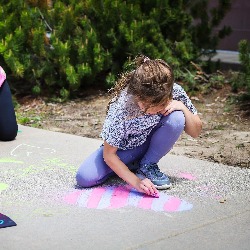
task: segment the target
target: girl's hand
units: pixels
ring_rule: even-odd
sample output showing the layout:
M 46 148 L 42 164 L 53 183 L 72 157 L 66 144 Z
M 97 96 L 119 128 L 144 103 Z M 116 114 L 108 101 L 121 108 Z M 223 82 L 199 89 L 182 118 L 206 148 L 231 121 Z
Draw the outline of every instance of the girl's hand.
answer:
M 173 112 L 177 110 L 182 111 L 185 117 L 185 127 L 184 129 L 186 133 L 194 138 L 196 138 L 200 135 L 202 127 L 202 123 L 198 115 L 196 114 L 195 116 L 181 101 L 173 100 L 172 100 L 165 109 L 161 111 L 162 116 L 166 116 Z
M 166 116 L 173 112 L 173 111 L 178 110 L 183 110 L 185 106 L 181 101 L 173 100 L 168 104 L 168 106 L 162 111 L 162 115 Z
M 156 197 L 159 197 L 159 193 L 152 182 L 148 179 L 146 178 L 142 180 L 139 178 L 132 172 L 129 169 L 119 158 L 116 153 L 117 152 L 117 148 L 110 145 L 105 141 L 104 142 L 104 147 L 103 154 L 104 160 L 109 167 L 121 178 L 140 192 Z
M 154 185 L 150 180 L 146 178 L 142 180 L 138 178 L 138 182 L 137 182 L 135 187 L 138 191 L 146 194 L 151 196 L 158 197 L 159 197 L 159 193 L 157 189 L 156 189 Z

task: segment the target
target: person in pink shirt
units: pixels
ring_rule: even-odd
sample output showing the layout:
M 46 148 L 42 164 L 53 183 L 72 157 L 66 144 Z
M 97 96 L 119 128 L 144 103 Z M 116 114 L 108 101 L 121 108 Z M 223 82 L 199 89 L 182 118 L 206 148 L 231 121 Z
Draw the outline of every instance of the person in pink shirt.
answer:
M 6 74 L 2 67 L 0 65 L 0 141 L 10 141 L 15 139 L 17 134 L 18 128 L 14 109 L 12 101 L 11 92 L 8 83 L 6 79 Z

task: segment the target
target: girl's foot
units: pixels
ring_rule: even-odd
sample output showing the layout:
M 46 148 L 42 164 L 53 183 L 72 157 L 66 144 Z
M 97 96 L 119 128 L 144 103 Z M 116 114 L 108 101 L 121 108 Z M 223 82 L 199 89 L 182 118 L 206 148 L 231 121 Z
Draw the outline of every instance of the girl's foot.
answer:
M 171 187 L 172 185 L 168 177 L 168 176 L 161 172 L 157 164 L 155 163 L 151 163 L 153 164 L 141 164 L 139 168 L 136 172 L 136 175 L 141 179 L 147 178 L 150 179 L 157 189 L 167 189 Z

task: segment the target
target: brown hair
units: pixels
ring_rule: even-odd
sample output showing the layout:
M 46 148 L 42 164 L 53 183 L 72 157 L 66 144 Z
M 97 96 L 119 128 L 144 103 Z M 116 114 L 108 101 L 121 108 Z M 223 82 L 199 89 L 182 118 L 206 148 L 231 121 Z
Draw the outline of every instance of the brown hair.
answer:
M 166 101 L 170 100 L 172 97 L 172 92 L 174 80 L 173 72 L 171 68 L 164 60 L 158 59 L 152 60 L 147 57 L 143 55 L 135 57 L 134 62 L 136 69 L 130 72 L 124 73 L 116 83 L 114 87 L 111 91 L 112 96 L 112 100 L 110 101 L 108 106 L 118 98 L 121 92 L 124 88 L 128 87 L 127 92 L 135 97 L 142 102 L 147 104 L 149 106 L 156 106 L 161 104 Z

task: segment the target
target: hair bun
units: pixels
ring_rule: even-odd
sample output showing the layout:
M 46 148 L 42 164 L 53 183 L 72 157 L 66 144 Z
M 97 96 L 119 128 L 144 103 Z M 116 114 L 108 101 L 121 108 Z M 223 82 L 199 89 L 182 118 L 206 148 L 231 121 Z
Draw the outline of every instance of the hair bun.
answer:
M 147 61 L 151 60 L 150 59 L 150 58 L 144 55 L 140 55 L 136 57 L 134 61 L 135 61 L 136 66 L 138 67 Z

